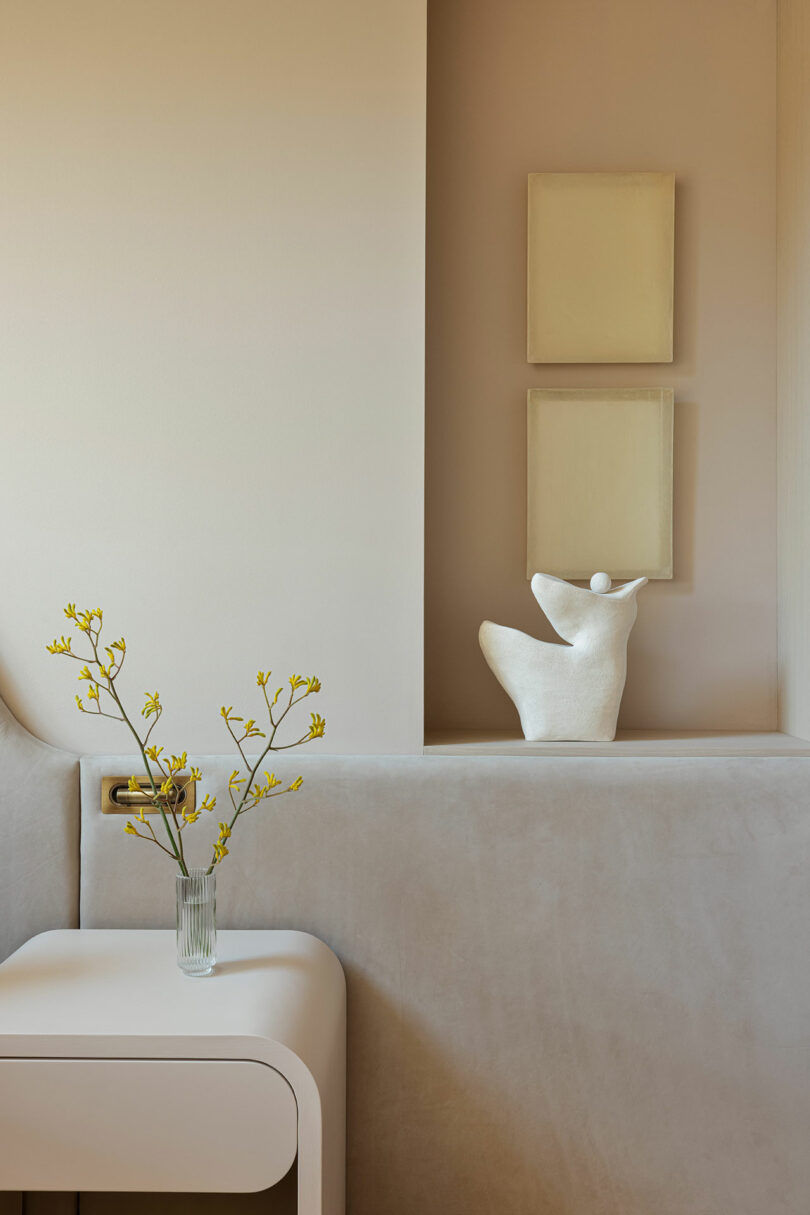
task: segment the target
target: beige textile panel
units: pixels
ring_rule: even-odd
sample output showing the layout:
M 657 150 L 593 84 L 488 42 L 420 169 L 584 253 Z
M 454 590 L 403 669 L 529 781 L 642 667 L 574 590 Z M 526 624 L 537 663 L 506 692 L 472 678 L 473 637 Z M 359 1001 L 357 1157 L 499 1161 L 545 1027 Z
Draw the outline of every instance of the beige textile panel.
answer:
M 0 816 L 4 843 L 0 851 L 0 890 L 3 898 L 0 919 L 0 961 L 34 935 L 52 928 L 78 927 L 79 875 L 79 757 L 47 745 L 24 729 L 0 700 Z M 74 1195 L 48 1194 L 23 1195 L 17 1191 L 0 1192 L 0 1215 L 73 1215 L 76 1206 Z
M 528 361 L 539 363 L 669 363 L 673 359 L 674 175 L 663 173 L 535 173 L 529 175 L 528 244 Z
M 528 392 L 527 549 L 527 578 L 539 571 L 570 579 L 589 579 L 594 572 L 604 570 L 613 578 L 672 578 L 673 393 L 670 389 L 586 390 L 537 390 Z
M 79 876 L 79 757 L 43 743 L 22 727 L 0 700 L 0 821 L 2 825 L 2 846 L 0 850 L 0 889 L 3 899 L 0 914 L 0 961 L 32 936 L 47 929 L 78 926 Z
M 291 757 L 275 768 L 282 777 L 304 774 L 302 790 L 246 817 L 218 874 L 218 911 L 222 927 L 300 928 L 330 944 L 344 964 L 348 989 L 348 1211 L 353 1215 L 604 1215 L 607 1211 L 630 1215 L 793 1215 L 810 1210 L 810 1054 L 806 1047 L 810 994 L 804 926 L 810 918 L 810 820 L 806 807 L 810 759 Z M 85 927 L 171 927 L 174 915 L 173 867 L 157 849 L 124 835 L 122 819 L 99 813 L 100 776 L 135 769 L 133 757 L 83 759 L 82 922 Z M 265 1208 L 236 1196 L 188 1198 L 82 1195 L 82 1215 L 239 1215 Z M 233 759 L 196 757 L 207 780 L 199 791 L 223 795 Z M 211 843 L 217 811 L 192 827 L 188 838 Z

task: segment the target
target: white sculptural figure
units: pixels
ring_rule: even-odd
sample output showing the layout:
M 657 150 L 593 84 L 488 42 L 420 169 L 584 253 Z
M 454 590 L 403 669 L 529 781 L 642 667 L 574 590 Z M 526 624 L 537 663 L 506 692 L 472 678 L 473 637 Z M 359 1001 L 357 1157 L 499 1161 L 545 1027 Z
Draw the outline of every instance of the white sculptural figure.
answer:
M 604 572 L 593 575 L 590 591 L 544 573 L 536 573 L 530 582 L 533 595 L 555 630 L 566 644 L 545 643 L 520 631 L 485 621 L 479 629 L 479 641 L 487 663 L 517 708 L 526 740 L 612 741 L 615 735 L 619 707 L 625 683 L 627 642 L 637 614 L 636 592 L 648 581 L 642 577 L 611 590 L 611 580 Z

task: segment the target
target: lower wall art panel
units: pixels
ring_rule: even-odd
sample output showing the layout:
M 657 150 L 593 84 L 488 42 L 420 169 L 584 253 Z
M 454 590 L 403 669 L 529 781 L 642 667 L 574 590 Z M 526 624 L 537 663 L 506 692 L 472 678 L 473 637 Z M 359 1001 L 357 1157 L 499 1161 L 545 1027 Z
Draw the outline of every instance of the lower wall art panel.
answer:
M 531 390 L 528 394 L 528 462 L 527 577 L 540 571 L 568 579 L 584 579 L 603 569 L 613 578 L 672 578 L 672 497 L 673 391 L 667 388 L 613 390 Z

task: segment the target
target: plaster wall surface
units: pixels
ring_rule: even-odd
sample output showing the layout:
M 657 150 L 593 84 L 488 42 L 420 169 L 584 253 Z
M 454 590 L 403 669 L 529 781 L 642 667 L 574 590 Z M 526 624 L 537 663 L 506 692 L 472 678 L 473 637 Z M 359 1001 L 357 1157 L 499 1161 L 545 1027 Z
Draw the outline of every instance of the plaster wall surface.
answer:
M 428 42 L 428 149 L 426 726 L 433 729 L 516 727 L 515 711 L 478 652 L 477 627 L 486 618 L 550 639 L 526 582 L 526 390 L 544 387 L 671 387 L 675 389 L 674 579 L 645 587 L 630 644 L 628 678 L 619 725 L 627 728 L 768 730 L 776 722 L 775 278 L 776 0 L 542 0 L 501 0 L 431 0 Z M 544 366 L 526 363 L 526 196 L 528 172 L 649 170 L 676 173 L 675 357 L 672 365 Z
M 0 691 L 20 719 L 43 739 L 76 750 L 113 751 L 125 742 L 113 723 L 82 721 L 72 708 L 76 670 L 47 657 L 43 644 L 67 626 L 60 609 L 68 599 L 105 608 L 112 637 L 125 633 L 130 647 L 123 687 L 136 699 L 159 686 L 166 708 L 164 741 L 173 746 L 216 751 L 225 745 L 217 707 L 238 702 L 257 716 L 255 670 L 318 673 L 325 687 L 318 707 L 330 722 L 323 750 L 416 751 L 422 740 L 422 660 L 425 0 L 144 0 L 134 5 L 95 0 L 7 0 L 0 7 L 0 342 L 0 499 L 3 594 L 0 606 Z

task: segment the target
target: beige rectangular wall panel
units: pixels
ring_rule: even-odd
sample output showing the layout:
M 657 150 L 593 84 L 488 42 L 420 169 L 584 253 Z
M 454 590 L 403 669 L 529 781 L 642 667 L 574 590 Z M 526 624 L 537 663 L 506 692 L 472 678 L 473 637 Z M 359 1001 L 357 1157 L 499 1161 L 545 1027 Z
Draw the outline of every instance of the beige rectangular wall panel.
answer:
M 673 391 L 668 389 L 586 390 L 530 390 L 528 394 L 528 488 L 527 577 L 539 571 L 570 579 L 584 579 L 603 569 L 614 578 L 648 577 L 662 579 L 672 578 L 672 481 Z
M 539 363 L 670 363 L 673 358 L 674 186 L 674 175 L 663 173 L 535 173 L 529 175 L 528 240 L 528 361 Z

